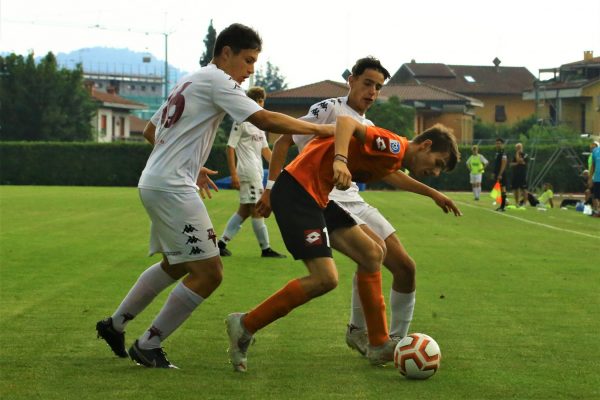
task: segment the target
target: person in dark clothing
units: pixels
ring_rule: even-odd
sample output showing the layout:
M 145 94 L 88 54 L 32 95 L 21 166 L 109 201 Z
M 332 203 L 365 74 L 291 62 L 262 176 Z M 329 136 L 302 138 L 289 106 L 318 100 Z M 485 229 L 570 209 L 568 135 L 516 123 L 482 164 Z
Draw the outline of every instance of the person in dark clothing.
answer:
M 497 208 L 496 211 L 505 211 L 506 203 L 506 189 L 507 181 L 506 177 L 507 157 L 504 151 L 504 140 L 501 138 L 497 138 L 495 143 L 496 147 L 496 153 L 494 165 L 493 180 L 499 182 L 501 187 L 501 202 L 500 207 Z
M 528 198 L 526 177 L 527 167 L 528 155 L 523 152 L 523 146 L 520 142 L 515 145 L 515 155 L 510 165 L 512 170 L 511 183 L 514 191 L 515 205 L 522 206 Z

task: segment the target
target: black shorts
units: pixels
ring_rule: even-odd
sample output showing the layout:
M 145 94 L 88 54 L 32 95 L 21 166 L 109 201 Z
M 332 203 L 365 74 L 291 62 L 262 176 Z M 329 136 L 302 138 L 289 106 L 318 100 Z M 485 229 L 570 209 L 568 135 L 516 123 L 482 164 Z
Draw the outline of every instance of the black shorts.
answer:
M 600 182 L 593 182 L 592 191 L 592 195 L 594 199 L 600 199 Z
M 295 259 L 309 259 L 323 257 L 332 257 L 332 252 L 329 240 L 329 234 L 335 229 L 357 225 L 351 216 L 334 202 L 329 202 L 326 208 L 322 209 L 309 194 L 285 169 L 277 179 L 271 191 L 271 206 L 287 249 Z
M 513 171 L 512 181 L 511 179 L 512 187 L 514 189 L 527 189 L 526 175 L 526 171 L 514 170 L 516 171 Z

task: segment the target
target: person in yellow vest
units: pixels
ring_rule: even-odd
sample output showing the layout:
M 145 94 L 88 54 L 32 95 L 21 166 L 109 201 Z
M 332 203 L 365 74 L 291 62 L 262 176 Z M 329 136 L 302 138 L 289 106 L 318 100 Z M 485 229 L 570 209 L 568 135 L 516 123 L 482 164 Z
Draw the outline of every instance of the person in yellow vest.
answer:
M 482 175 L 485 169 L 488 164 L 488 160 L 482 155 L 478 153 L 478 146 L 473 144 L 472 149 L 472 155 L 466 160 L 466 164 L 470 174 L 470 182 L 472 186 L 472 190 L 474 195 L 474 199 L 478 201 L 481 193 L 481 189 Z

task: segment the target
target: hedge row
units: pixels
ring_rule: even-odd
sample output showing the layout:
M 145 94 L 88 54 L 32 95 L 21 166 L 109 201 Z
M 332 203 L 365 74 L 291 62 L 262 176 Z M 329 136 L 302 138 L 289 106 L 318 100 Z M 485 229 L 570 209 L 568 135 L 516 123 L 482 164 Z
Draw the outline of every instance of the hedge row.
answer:
M 143 143 L 121 143 L 109 144 L 87 143 L 0 142 L 0 185 L 73 185 L 96 186 L 136 186 L 152 147 Z M 572 167 L 573 161 L 561 155 L 544 180 L 553 184 L 556 192 L 582 192 L 583 182 Z M 470 190 L 467 168 L 462 160 L 455 170 L 438 178 L 425 180 L 427 183 L 441 190 Z M 205 166 L 220 171 L 217 178 L 229 175 L 227 165 L 224 145 L 215 145 Z M 556 149 L 556 146 L 545 145 L 538 147 L 533 174 L 535 177 Z M 480 152 L 493 164 L 495 151 L 494 146 L 482 146 Z M 589 149 L 583 145 L 574 146 L 575 151 L 582 162 L 586 162 L 586 157 L 581 154 Z M 490 174 L 486 173 L 484 177 L 483 188 L 487 191 L 493 184 Z M 463 161 L 470 155 L 470 146 L 462 146 L 461 151 Z M 384 188 L 385 184 L 369 184 L 369 188 Z M 290 160 L 296 153 L 291 151 Z M 511 148 L 507 151 L 511 159 Z

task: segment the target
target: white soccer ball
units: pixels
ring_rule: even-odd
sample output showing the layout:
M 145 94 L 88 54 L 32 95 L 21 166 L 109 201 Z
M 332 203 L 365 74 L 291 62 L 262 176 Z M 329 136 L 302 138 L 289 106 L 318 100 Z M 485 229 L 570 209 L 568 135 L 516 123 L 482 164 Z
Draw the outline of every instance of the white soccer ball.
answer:
M 402 339 L 397 345 L 394 352 L 394 363 L 400 374 L 410 379 L 426 379 L 434 375 L 440 366 L 441 356 L 441 352 L 439 346 L 435 340 L 426 334 L 420 333 L 412 333 Z

